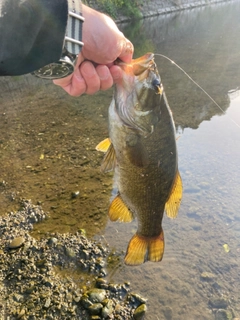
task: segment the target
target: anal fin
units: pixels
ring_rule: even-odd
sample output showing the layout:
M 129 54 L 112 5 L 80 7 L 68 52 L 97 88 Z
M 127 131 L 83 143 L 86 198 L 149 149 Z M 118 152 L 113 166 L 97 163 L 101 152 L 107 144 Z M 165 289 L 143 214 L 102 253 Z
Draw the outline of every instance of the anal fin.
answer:
M 110 220 L 112 221 L 116 221 L 118 220 L 122 222 L 131 222 L 133 218 L 133 216 L 131 212 L 127 207 L 123 201 L 120 195 L 117 195 L 113 200 L 109 208 L 109 212 L 108 212 Z
M 139 265 L 147 261 L 157 262 L 162 260 L 163 255 L 164 251 L 164 235 L 162 230 L 160 234 L 160 235 L 156 237 L 144 237 L 137 234 L 134 235 L 130 241 L 128 247 L 126 255 L 124 260 L 126 265 Z

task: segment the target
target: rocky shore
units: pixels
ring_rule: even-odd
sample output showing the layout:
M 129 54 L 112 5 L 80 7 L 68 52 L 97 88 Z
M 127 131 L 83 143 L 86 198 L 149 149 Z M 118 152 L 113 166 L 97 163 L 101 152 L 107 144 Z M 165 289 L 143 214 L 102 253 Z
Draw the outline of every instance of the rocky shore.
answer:
M 45 238 L 38 240 L 32 237 L 30 233 L 33 229 L 33 224 L 46 219 L 47 215 L 40 206 L 36 206 L 25 200 L 19 212 L 11 212 L 6 216 L 0 218 L 0 320 L 23 319 L 33 320 L 42 319 L 50 320 L 85 319 L 117 319 L 121 320 L 134 319 L 142 319 L 146 311 L 146 299 L 135 293 L 131 292 L 129 283 L 118 284 L 108 283 L 105 278 L 107 274 L 106 264 L 111 255 L 105 244 L 88 240 L 81 232 L 74 234 L 52 234 Z M 77 270 L 82 273 L 82 282 L 73 281 L 72 273 Z M 85 279 L 86 274 L 91 274 L 91 281 Z M 63 276 L 59 270 L 65 271 Z
M 138 5 L 139 15 L 140 18 L 145 18 L 174 12 L 188 9 L 192 9 L 198 7 L 205 6 L 218 3 L 229 1 L 230 0 L 150 0 L 148 1 L 139 1 L 139 7 Z M 93 0 L 85 0 L 85 3 L 90 6 L 97 10 L 104 12 L 104 6 L 99 1 Z M 116 17 L 113 19 L 118 23 L 126 22 L 132 20 L 132 17 L 126 16 L 120 11 L 115 13 Z

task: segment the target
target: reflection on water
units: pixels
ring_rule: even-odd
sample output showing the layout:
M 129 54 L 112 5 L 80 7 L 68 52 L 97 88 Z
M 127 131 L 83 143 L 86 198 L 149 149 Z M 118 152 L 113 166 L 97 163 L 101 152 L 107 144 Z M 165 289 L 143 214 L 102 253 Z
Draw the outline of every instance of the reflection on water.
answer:
M 180 135 L 177 142 L 179 153 L 179 165 L 184 187 L 183 200 L 177 220 L 164 219 L 164 228 L 166 236 L 165 254 L 162 263 L 147 263 L 138 267 L 127 267 L 122 264 L 112 272 L 113 281 L 130 281 L 133 287 L 149 299 L 147 320 L 166 319 L 222 319 L 227 312 L 239 319 L 240 315 L 240 254 L 240 213 L 239 187 L 240 129 L 231 119 L 240 124 L 240 99 L 237 91 L 227 93 L 240 86 L 240 38 L 239 1 L 139 21 L 136 25 L 123 26 L 136 48 L 136 57 L 148 51 L 158 52 L 168 56 L 175 61 L 199 83 L 226 111 L 226 116 L 186 77 L 173 65 L 163 58 L 155 57 Z M 106 214 L 112 187 L 112 177 L 108 174 L 104 175 L 99 172 L 102 155 L 94 151 L 97 143 L 107 137 L 107 107 L 111 99 L 111 90 L 91 97 L 71 98 L 51 84 L 28 76 L 12 79 L 0 78 L 0 161 L 1 165 L 0 186 L 1 215 L 7 210 L 17 209 L 19 197 L 32 198 L 33 202 L 41 201 L 44 209 L 50 211 L 51 217 L 45 224 L 38 227 L 40 231 L 74 231 L 79 228 L 85 228 L 90 235 L 102 232 L 110 244 L 122 257 L 128 241 L 136 227 L 136 222 L 125 224 L 107 222 Z
M 143 20 L 136 25 L 129 25 L 122 28 L 125 32 L 133 41 L 135 45 L 135 55 L 139 56 L 143 54 L 147 51 L 152 51 L 166 55 L 177 63 L 198 82 L 198 84 L 211 94 L 224 110 L 228 107 L 229 103 L 226 92 L 235 86 L 240 77 L 240 68 L 238 68 L 240 47 L 239 40 L 239 35 L 240 29 L 239 22 L 239 3 L 233 4 L 221 4 L 217 6 L 211 6 L 204 8 L 199 8 L 189 11 L 183 11 L 179 13 L 166 15 L 155 18 Z M 204 120 L 209 120 L 215 114 L 222 114 L 202 92 L 179 70 L 175 66 L 165 59 L 157 56 L 156 59 L 168 98 L 170 104 L 173 111 L 176 124 L 184 128 L 186 127 L 197 128 L 200 123 Z
M 225 115 L 173 65 L 161 58 L 156 59 L 179 132 L 178 146 L 179 152 L 179 169 L 182 175 L 184 190 L 183 200 L 178 217 L 174 220 L 164 219 L 164 225 L 166 244 L 164 259 L 160 264 L 149 263 L 139 267 L 129 268 L 122 265 L 113 275 L 114 280 L 130 279 L 135 289 L 149 297 L 149 312 L 146 320 L 165 319 L 228 319 L 240 317 L 240 297 L 239 293 L 240 281 L 240 242 L 239 187 L 240 175 L 239 166 L 240 148 L 240 129 L 231 119 L 240 125 L 240 100 L 236 91 L 227 93 L 240 85 L 240 54 L 240 43 L 239 39 L 240 25 L 238 14 L 240 7 L 239 3 L 230 4 L 198 9 L 194 11 L 143 21 L 140 34 L 142 39 L 151 39 L 155 51 L 166 55 L 175 61 L 187 72 L 206 90 L 210 93 L 226 112 Z M 127 246 L 127 239 L 133 234 L 136 224 L 125 225 L 109 223 L 106 233 L 106 239 L 120 251 Z M 141 48 L 144 44 L 140 44 L 137 55 L 142 54 Z M 140 37 L 136 35 L 133 39 L 137 42 Z

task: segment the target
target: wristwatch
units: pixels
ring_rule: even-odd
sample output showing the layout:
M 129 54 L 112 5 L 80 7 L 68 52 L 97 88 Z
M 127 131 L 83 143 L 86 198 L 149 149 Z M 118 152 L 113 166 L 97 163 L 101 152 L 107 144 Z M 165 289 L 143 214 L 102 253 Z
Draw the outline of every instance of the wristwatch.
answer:
M 56 62 L 47 65 L 33 72 L 34 75 L 41 78 L 50 80 L 63 78 L 73 73 L 76 60 L 79 53 L 83 45 L 82 38 L 82 23 L 84 22 L 84 18 L 82 15 L 82 8 L 80 0 L 68 0 L 68 19 L 62 54 L 61 58 Z

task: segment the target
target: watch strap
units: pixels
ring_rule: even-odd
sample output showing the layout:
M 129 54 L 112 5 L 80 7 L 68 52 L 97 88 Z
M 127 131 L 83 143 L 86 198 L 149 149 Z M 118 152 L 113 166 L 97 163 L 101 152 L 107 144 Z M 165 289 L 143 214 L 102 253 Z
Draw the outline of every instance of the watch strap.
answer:
M 82 46 L 84 45 L 82 41 L 82 25 L 84 21 L 84 17 L 82 15 L 82 5 L 80 0 L 68 0 L 68 19 L 65 38 L 64 46 L 70 53 L 78 55 L 81 50 Z

